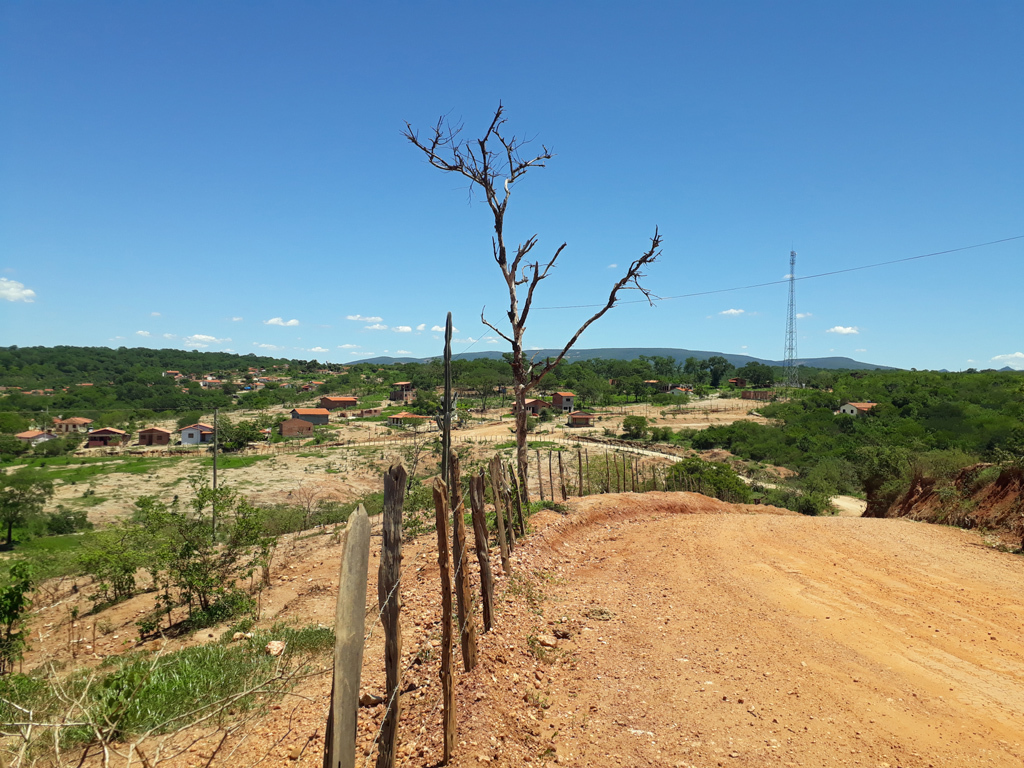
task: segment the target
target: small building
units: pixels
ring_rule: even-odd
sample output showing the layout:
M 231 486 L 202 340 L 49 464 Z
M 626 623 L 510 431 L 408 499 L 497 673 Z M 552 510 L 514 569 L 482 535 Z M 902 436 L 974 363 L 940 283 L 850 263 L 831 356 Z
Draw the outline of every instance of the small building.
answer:
M 774 400 L 776 394 L 771 390 L 743 390 L 741 394 L 741 399 L 747 400 L 768 401 Z
M 87 448 L 102 447 L 106 447 L 122 445 L 128 442 L 129 436 L 127 432 L 113 428 L 103 428 L 91 431 L 88 435 Z
M 358 400 L 356 397 L 342 396 L 338 397 L 330 396 L 323 396 L 320 401 L 320 407 L 332 411 L 338 409 L 346 409 L 355 408 L 358 404 Z
M 582 411 L 574 411 L 569 414 L 567 425 L 570 427 L 593 427 L 596 418 L 594 414 L 589 413 Z
M 388 416 L 388 424 L 391 426 L 409 426 L 416 428 L 421 426 L 427 421 L 427 417 L 402 411 L 402 412 Z
M 94 421 L 83 417 L 74 417 L 67 419 L 62 419 L 54 417 L 52 421 L 54 432 L 59 434 L 80 433 L 88 432 L 90 424 Z
M 150 427 L 139 431 L 139 445 L 148 446 L 161 446 L 170 444 L 171 431 L 165 429 L 153 427 Z
M 866 414 L 878 404 L 876 403 L 856 403 L 853 402 L 842 405 L 837 413 L 848 415 L 860 416 Z
M 314 431 L 313 424 L 305 419 L 297 418 L 291 418 L 282 422 L 279 426 L 279 434 L 283 437 L 307 437 L 312 436 Z
M 15 437 L 32 446 L 58 438 L 58 436 L 51 433 L 39 430 L 29 430 L 15 434 Z
M 379 407 L 371 408 L 363 409 L 359 410 L 356 415 L 360 417 L 373 417 L 381 415 L 383 409 Z
M 329 423 L 329 418 L 330 412 L 325 408 L 295 408 L 290 412 L 291 418 L 304 420 L 313 425 L 325 425 Z
M 415 401 L 416 397 L 416 392 L 411 381 L 403 381 L 401 382 L 395 382 L 392 386 L 392 390 L 389 396 L 390 400 L 403 403 Z
M 206 424 L 198 423 L 180 429 L 181 437 L 181 445 L 187 445 L 212 444 L 214 440 L 214 428 Z
M 728 383 L 736 387 L 741 389 L 745 387 L 747 382 L 744 378 L 740 377 L 729 378 Z
M 576 395 L 571 392 L 556 392 L 552 397 L 552 405 L 554 409 L 559 410 L 564 413 L 570 413 L 574 411 L 575 401 Z
M 692 388 L 686 387 L 673 387 L 669 393 L 675 395 L 688 395 L 692 394 Z
M 549 409 L 552 407 L 551 403 L 538 399 L 527 399 L 524 403 L 524 408 L 527 413 L 531 415 L 537 416 L 542 409 Z

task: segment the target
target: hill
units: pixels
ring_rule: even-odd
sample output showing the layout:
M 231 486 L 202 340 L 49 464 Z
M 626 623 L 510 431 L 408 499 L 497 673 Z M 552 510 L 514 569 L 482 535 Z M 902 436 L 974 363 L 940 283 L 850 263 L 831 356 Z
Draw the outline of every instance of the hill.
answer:
M 713 356 L 722 356 L 737 368 L 751 362 L 756 362 L 772 366 L 783 366 L 783 361 L 764 359 L 747 355 L 701 350 L 693 350 L 674 348 L 597 348 L 593 349 L 572 349 L 566 356 L 567 361 L 575 361 L 593 359 L 631 360 L 644 356 L 672 357 L 681 364 L 689 357 L 707 359 Z M 805 367 L 835 370 L 899 370 L 892 367 L 858 361 L 845 357 L 798 358 L 798 364 Z M 400 363 L 423 363 L 437 358 L 402 358 L 380 356 L 352 362 L 385 365 Z M 493 351 L 473 352 L 453 355 L 453 359 L 501 359 L 502 352 Z M 556 349 L 529 350 L 530 355 L 537 359 L 557 356 L 560 350 Z

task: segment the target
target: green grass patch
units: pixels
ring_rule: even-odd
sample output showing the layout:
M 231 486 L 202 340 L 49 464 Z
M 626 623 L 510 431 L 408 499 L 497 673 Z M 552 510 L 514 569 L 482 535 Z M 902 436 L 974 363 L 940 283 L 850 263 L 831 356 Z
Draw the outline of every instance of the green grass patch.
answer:
M 258 462 L 274 458 L 272 455 L 234 456 L 218 456 L 218 469 L 227 469 L 244 468 L 252 466 Z M 201 466 L 213 468 L 213 458 L 204 458 L 201 462 Z
M 255 632 L 252 638 L 230 643 L 230 632 L 221 641 L 165 654 L 140 653 L 109 659 L 94 671 L 78 671 L 56 681 L 38 673 L 0 677 L 0 721 L 15 722 L 23 714 L 10 703 L 32 710 L 38 719 L 63 718 L 80 722 L 88 719 L 108 725 L 114 738 L 125 738 L 150 731 L 167 732 L 213 713 L 213 722 L 220 722 L 264 704 L 288 691 L 299 674 L 328 670 L 334 639 L 332 630 L 315 626 L 299 628 L 277 625 L 270 629 Z M 94 739 L 91 730 L 68 728 L 62 732 L 65 747 L 83 746 Z M 269 640 L 282 640 L 286 649 L 281 657 L 270 657 L 263 650 Z M 54 694 L 57 682 L 73 703 L 70 708 Z M 47 734 L 36 746 L 41 750 L 53 747 Z M 246 693 L 257 686 L 260 691 Z

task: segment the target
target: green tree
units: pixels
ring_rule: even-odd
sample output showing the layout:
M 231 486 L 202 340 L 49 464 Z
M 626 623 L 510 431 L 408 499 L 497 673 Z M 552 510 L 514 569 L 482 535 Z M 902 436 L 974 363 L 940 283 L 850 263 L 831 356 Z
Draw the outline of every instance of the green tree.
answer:
M 53 496 L 53 484 L 41 473 L 26 468 L 17 472 L 0 477 L 0 524 L 6 524 L 7 530 L 6 539 L 8 546 L 13 545 L 13 526 L 22 524 L 28 516 L 41 513 L 46 501 Z
M 770 387 L 773 383 L 774 375 L 771 367 L 765 364 L 751 360 L 737 371 L 737 376 L 745 379 L 748 385 L 752 387 Z
M 641 440 L 648 434 L 648 421 L 646 417 L 635 415 L 625 416 L 623 423 L 623 430 L 626 437 L 633 440 Z
M 13 669 L 14 663 L 21 659 L 26 643 L 22 626 L 24 613 L 32 606 L 28 594 L 32 586 L 32 577 L 29 565 L 24 562 L 16 562 L 11 566 L 9 575 L 0 585 L 0 675 L 9 674 Z
M 707 362 L 710 378 L 710 382 L 713 387 L 719 387 L 728 372 L 732 370 L 732 366 L 725 357 L 715 355 L 709 358 Z
M 705 461 L 697 457 L 690 457 L 670 467 L 666 477 L 667 486 L 672 490 L 694 492 L 732 503 L 747 503 L 752 499 L 752 493 L 750 489 L 729 466 L 723 463 Z

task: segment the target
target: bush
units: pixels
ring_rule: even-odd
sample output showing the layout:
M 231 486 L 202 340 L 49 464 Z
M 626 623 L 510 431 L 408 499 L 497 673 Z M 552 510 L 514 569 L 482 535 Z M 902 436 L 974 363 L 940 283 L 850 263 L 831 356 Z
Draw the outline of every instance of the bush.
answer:
M 696 457 L 690 457 L 672 466 L 667 474 L 666 481 L 669 490 L 694 492 L 732 503 L 749 503 L 752 498 L 752 491 L 739 477 L 733 469 L 725 464 L 717 462 L 708 462 Z
M 625 438 L 633 440 L 641 440 L 647 435 L 648 429 L 648 420 L 644 416 L 630 415 L 625 417 L 623 421 L 623 427 Z

